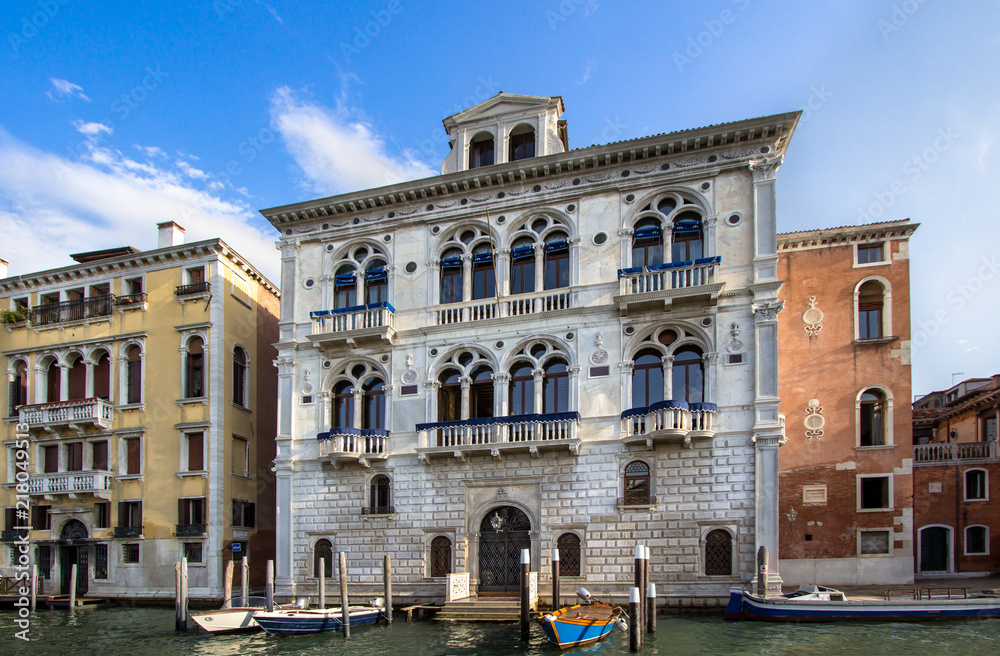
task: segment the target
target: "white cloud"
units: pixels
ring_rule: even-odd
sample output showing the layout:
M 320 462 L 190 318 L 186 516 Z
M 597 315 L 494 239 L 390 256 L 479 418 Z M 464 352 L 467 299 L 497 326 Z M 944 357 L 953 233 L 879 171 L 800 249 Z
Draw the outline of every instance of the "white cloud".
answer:
M 146 251 L 157 247 L 156 223 L 172 220 L 186 228 L 186 242 L 221 237 L 272 280 L 277 280 L 279 263 L 274 246 L 275 232 L 246 203 L 226 199 L 194 186 L 185 172 L 126 157 L 119 151 L 90 145 L 81 162 L 70 160 L 27 145 L 0 128 L 0 190 L 0 257 L 9 260 L 11 276 L 73 264 L 67 254 L 130 245 Z
M 314 193 L 329 195 L 381 186 L 435 175 L 437 171 L 407 151 L 400 157 L 386 153 L 384 140 L 364 121 L 352 116 L 352 112 L 343 108 L 333 111 L 312 102 L 301 99 L 286 86 L 276 90 L 271 99 L 271 112 L 272 124 L 281 135 L 289 152 L 308 180 L 307 188 Z
M 53 88 L 51 91 L 47 91 L 46 94 L 50 99 L 59 101 L 68 96 L 78 98 L 87 102 L 91 101 L 83 92 L 82 87 L 67 80 L 56 78 L 50 78 Z
M 86 122 L 78 120 L 73 124 L 77 131 L 90 137 L 95 137 L 102 133 L 110 134 L 114 131 L 112 127 L 98 122 Z

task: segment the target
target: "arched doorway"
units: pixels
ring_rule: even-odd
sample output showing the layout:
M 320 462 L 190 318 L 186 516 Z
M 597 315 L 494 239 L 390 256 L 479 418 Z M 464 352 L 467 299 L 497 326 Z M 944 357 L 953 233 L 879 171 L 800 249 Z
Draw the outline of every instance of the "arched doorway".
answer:
M 76 593 L 77 597 L 85 596 L 89 588 L 89 547 L 83 542 L 90 536 L 86 527 L 80 520 L 72 519 L 63 526 L 60 535 L 60 558 L 61 594 L 68 595 L 70 591 L 72 570 L 72 564 L 77 564 Z
M 479 549 L 479 592 L 517 592 L 520 588 L 520 555 L 522 549 L 530 549 L 531 544 L 530 531 L 530 520 L 524 512 L 514 506 L 505 506 L 492 509 L 485 516 L 480 526 Z
M 929 572 L 950 572 L 951 534 L 950 528 L 939 526 L 924 527 L 919 532 L 920 542 L 920 560 L 919 569 L 920 573 Z

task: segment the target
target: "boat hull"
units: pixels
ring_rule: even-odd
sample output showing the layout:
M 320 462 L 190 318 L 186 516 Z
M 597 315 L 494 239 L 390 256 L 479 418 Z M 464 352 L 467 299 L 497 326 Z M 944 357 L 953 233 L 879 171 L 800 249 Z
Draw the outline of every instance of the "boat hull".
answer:
M 958 599 L 903 600 L 791 601 L 779 598 L 764 599 L 743 591 L 732 590 L 724 616 L 728 619 L 797 622 L 848 621 L 919 621 L 985 619 L 1000 618 L 1000 597 L 981 597 Z
M 620 616 L 620 610 L 600 602 L 596 602 L 593 606 L 575 606 L 561 609 L 551 614 L 540 616 L 539 621 L 548 640 L 561 648 L 566 648 L 589 644 L 603 639 L 612 631 Z M 599 607 L 603 607 L 597 617 L 587 617 L 588 611 Z
M 243 631 L 253 631 L 261 629 L 254 619 L 255 614 L 264 610 L 260 608 L 235 608 L 221 610 L 190 613 L 191 619 L 203 629 L 212 633 L 225 633 Z
M 261 613 L 255 616 L 256 623 L 269 634 L 281 637 L 343 630 L 342 615 L 338 608 L 322 611 L 308 611 Z M 350 610 L 349 623 L 351 628 L 375 623 L 384 615 L 379 608 L 367 608 Z

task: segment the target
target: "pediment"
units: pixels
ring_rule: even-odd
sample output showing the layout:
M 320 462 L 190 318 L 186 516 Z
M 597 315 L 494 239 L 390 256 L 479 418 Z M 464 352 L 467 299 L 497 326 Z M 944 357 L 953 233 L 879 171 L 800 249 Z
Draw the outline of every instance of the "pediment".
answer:
M 476 105 L 444 119 L 445 125 L 450 127 L 458 124 L 476 122 L 509 115 L 537 114 L 554 107 L 561 114 L 563 109 L 561 96 L 547 97 L 501 93 Z

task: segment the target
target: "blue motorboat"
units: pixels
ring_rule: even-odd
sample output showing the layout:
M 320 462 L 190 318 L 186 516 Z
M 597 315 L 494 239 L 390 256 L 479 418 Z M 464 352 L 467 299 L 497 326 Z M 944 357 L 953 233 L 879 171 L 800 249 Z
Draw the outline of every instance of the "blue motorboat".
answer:
M 254 621 L 268 634 L 281 637 L 343 630 L 343 614 L 340 607 L 323 609 L 282 610 L 258 613 L 254 616 Z M 382 606 L 349 606 L 349 624 L 351 628 L 375 623 L 385 616 Z

